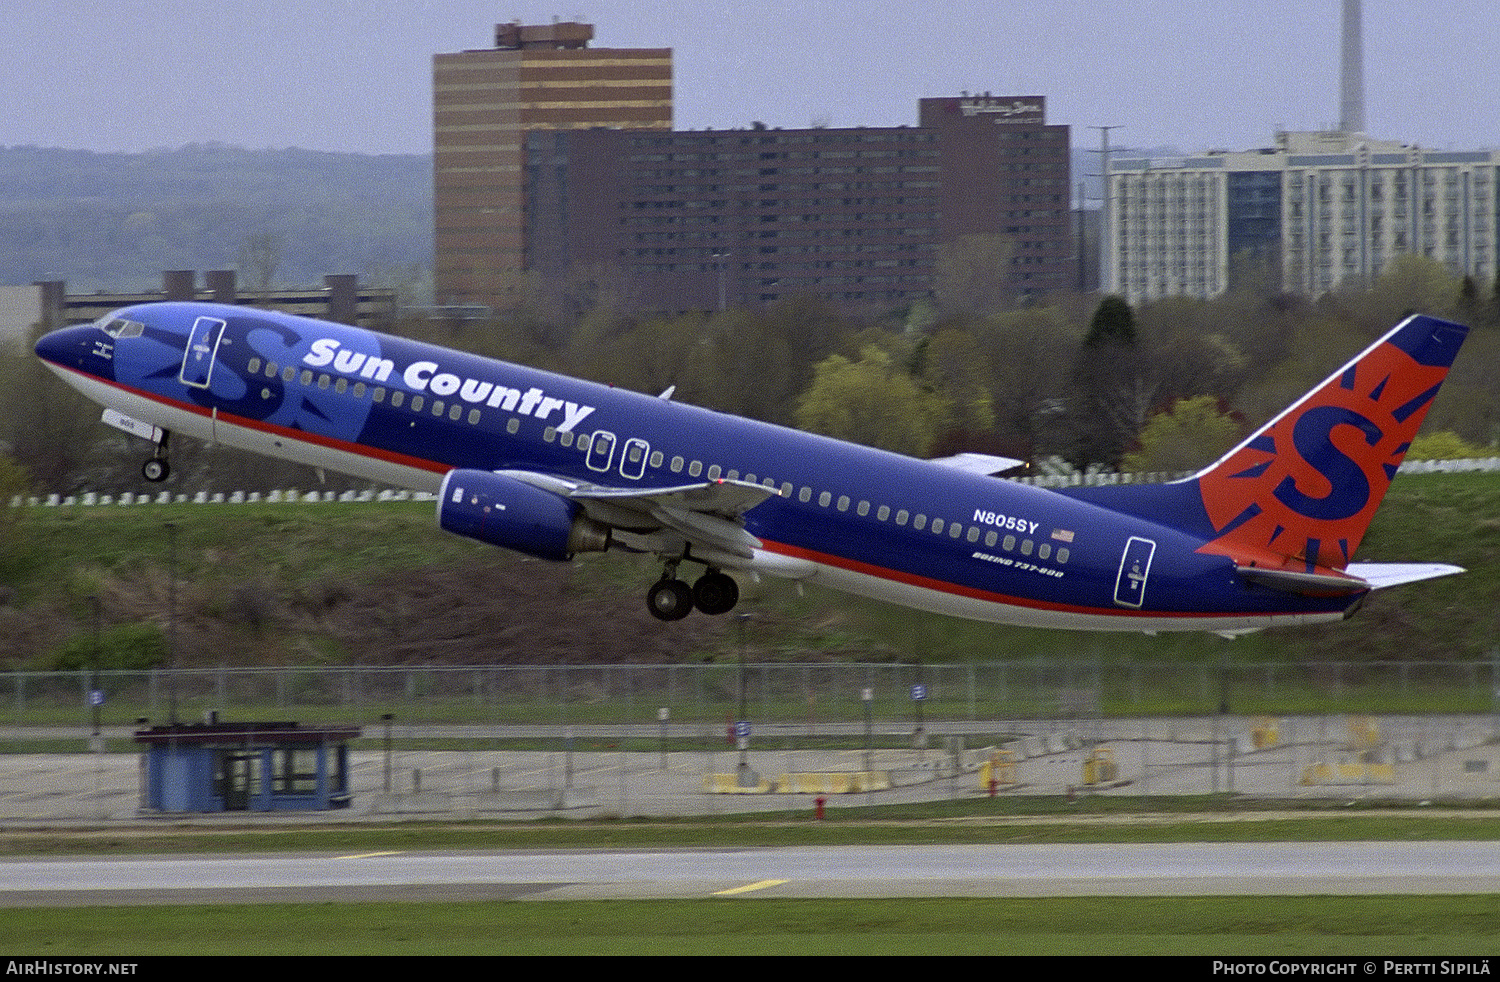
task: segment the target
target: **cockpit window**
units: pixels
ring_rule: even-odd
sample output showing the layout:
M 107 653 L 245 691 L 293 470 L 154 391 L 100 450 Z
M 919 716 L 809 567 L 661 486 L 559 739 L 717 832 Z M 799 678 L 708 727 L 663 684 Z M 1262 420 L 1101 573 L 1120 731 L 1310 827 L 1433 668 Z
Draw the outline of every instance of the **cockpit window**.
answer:
M 122 318 L 107 318 L 97 322 L 97 326 L 106 333 L 117 338 L 127 338 L 138 337 L 143 334 L 144 327 L 141 323 Z

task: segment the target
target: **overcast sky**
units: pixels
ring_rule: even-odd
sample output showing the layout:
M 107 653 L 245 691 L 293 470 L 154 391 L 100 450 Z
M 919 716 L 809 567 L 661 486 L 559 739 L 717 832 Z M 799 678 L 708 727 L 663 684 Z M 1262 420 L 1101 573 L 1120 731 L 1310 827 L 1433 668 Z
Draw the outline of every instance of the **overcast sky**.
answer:
M 1246 149 L 1270 144 L 1274 130 L 1331 127 L 1338 117 L 1340 0 L 938 0 L 926 3 L 868 0 L 489 0 L 104 0 L 32 0 L 8 5 L 0 30 L 0 143 L 131 152 L 201 142 L 373 153 L 430 153 L 432 54 L 492 47 L 495 22 L 579 19 L 596 24 L 594 47 L 673 47 L 676 128 L 731 128 L 757 120 L 780 127 L 915 125 L 918 98 L 980 91 L 1046 96 L 1049 122 L 1071 125 L 1074 146 L 1097 146 L 1095 126 L 1110 125 L 1114 146 Z M 1495 0 L 1364 0 L 1366 126 L 1373 136 L 1453 149 L 1500 147 L 1500 67 Z

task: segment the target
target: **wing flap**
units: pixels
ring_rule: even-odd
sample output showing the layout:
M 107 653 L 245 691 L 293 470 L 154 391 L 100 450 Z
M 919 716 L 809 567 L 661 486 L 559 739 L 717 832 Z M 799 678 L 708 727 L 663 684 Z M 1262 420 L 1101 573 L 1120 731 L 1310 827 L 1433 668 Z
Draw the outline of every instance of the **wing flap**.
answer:
M 578 502 L 593 519 L 641 534 L 664 529 L 678 534 L 688 542 L 748 560 L 763 543 L 745 530 L 739 516 L 778 493 L 775 489 L 743 481 L 719 480 L 666 488 L 646 489 L 589 484 L 533 472 L 502 471 L 508 476 Z

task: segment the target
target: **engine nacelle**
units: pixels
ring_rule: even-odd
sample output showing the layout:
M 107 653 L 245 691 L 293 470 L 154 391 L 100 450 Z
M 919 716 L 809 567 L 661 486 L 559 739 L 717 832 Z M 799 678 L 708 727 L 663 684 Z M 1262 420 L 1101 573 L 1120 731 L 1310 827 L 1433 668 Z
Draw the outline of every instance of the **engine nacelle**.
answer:
M 587 517 L 577 503 L 503 475 L 479 470 L 453 470 L 445 476 L 439 494 L 437 510 L 438 524 L 446 531 L 539 558 L 562 561 L 581 551 L 605 551 L 610 543 L 610 528 Z

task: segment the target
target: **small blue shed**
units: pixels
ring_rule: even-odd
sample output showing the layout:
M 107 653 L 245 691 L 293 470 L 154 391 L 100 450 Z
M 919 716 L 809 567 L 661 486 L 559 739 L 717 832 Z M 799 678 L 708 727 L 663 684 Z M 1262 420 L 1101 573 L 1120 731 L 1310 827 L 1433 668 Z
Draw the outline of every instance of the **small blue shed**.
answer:
M 351 801 L 347 743 L 361 734 L 356 725 L 309 726 L 294 722 L 269 722 L 216 722 L 160 725 L 136 732 L 134 740 L 146 746 L 142 807 L 165 812 L 324 810 L 347 807 Z

